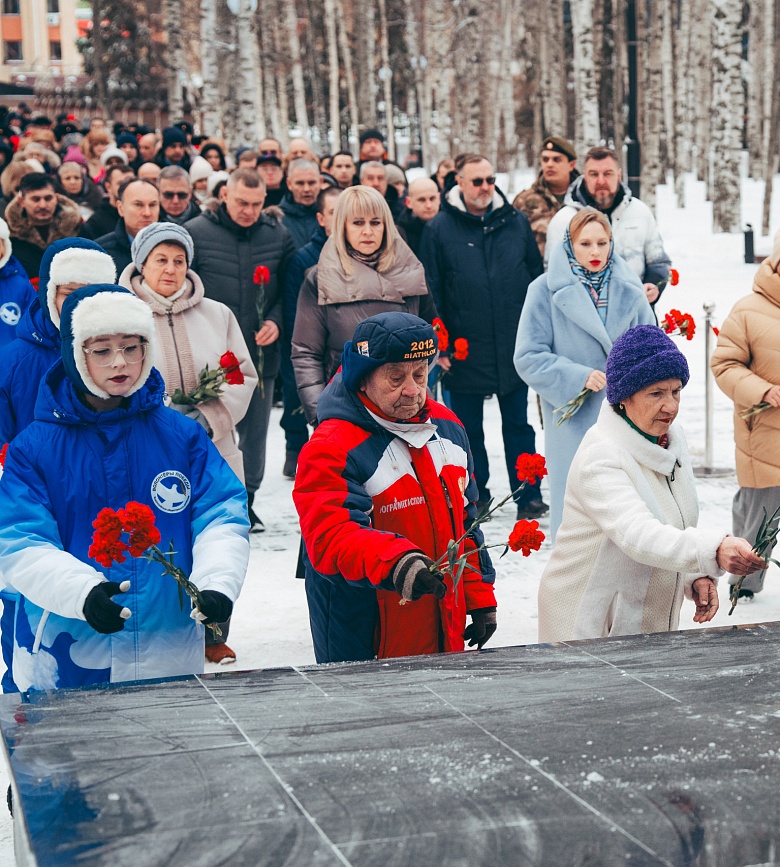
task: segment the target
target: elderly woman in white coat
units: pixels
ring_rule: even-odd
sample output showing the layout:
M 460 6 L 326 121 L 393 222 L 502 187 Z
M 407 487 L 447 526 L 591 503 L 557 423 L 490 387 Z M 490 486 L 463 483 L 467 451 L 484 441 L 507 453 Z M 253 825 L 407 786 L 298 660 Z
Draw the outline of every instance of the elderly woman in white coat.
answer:
M 158 350 L 154 363 L 162 375 L 169 396 L 178 388 L 186 394 L 196 390 L 199 372 L 207 365 L 213 370 L 219 365 L 220 357 L 230 350 L 238 359 L 244 379 L 243 384 L 223 384 L 220 397 L 193 406 L 170 404 L 173 408 L 193 418 L 206 429 L 214 445 L 239 479 L 244 482 L 242 457 L 237 445 L 236 424 L 244 417 L 257 381 L 257 375 L 238 323 L 230 309 L 221 303 L 204 297 L 204 286 L 197 274 L 189 269 L 195 253 L 192 238 L 186 230 L 173 223 L 154 223 L 137 233 L 131 248 L 132 261 L 122 273 L 118 281 L 152 308 L 158 339 Z M 210 662 L 234 662 L 235 655 L 225 642 L 228 626 L 221 624 L 223 637 L 207 636 L 206 657 Z
M 622 258 L 615 254 L 609 221 L 598 210 L 587 208 L 578 212 L 572 220 L 563 242 L 552 251 L 549 270 L 530 285 L 520 318 L 514 360 L 518 375 L 540 396 L 545 437 L 545 449 L 550 485 L 550 538 L 554 541 L 561 520 L 565 487 L 571 461 L 585 433 L 596 421 L 603 398 L 605 381 L 604 366 L 614 340 L 633 325 L 654 323 L 655 319 L 639 279 Z M 577 396 L 584 388 L 592 392 L 576 414 L 557 425 L 560 415 L 553 412 Z
M 747 540 L 729 535 L 723 528 L 697 528 L 698 506 L 694 479 L 684 434 L 675 423 L 682 389 L 690 378 L 686 358 L 658 326 L 641 325 L 631 329 L 615 341 L 606 364 L 606 401 L 601 404 L 597 423 L 586 434 L 570 468 L 557 544 L 542 575 L 539 591 L 539 641 L 548 642 L 677 630 L 684 595 L 696 601 L 695 622 L 710 621 L 719 607 L 715 579 L 726 570 L 743 574 L 764 565 Z

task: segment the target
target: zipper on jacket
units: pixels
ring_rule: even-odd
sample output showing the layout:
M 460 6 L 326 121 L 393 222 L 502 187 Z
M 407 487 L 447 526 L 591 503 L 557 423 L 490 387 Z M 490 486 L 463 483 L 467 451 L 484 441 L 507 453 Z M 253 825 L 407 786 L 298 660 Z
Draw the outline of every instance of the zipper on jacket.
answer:
M 168 319 L 168 323 L 170 328 L 179 371 L 180 376 L 181 390 L 185 391 L 185 386 L 183 374 L 175 333 L 175 329 L 172 320 L 172 311 L 168 310 L 166 314 Z
M 666 478 L 668 488 L 680 515 L 683 529 L 685 529 L 685 520 L 680 507 L 672 491 L 671 482 L 674 481 L 676 467 L 681 466 L 677 460 L 676 460 L 670 476 Z M 676 571 L 676 581 L 674 591 L 674 598 L 676 598 L 680 580 L 680 573 Z M 672 631 L 672 624 L 674 613 L 672 608 L 669 615 L 669 630 Z

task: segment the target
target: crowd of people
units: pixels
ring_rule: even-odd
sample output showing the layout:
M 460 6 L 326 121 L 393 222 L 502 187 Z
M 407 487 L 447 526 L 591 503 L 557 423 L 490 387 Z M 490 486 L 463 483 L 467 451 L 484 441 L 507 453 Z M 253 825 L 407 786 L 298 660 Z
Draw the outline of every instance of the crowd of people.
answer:
M 305 579 L 316 659 L 327 662 L 482 648 L 497 629 L 498 601 L 480 523 L 492 500 L 483 411 L 487 397 L 498 397 L 506 471 L 518 522 L 537 522 L 550 512 L 548 535 L 554 547 L 539 593 L 540 641 L 676 629 L 684 593 L 696 599 L 696 622 L 708 622 L 718 609 L 716 578 L 752 575 L 740 593 L 760 591 L 765 562 L 746 540 L 780 489 L 772 444 L 780 398 L 775 332 L 753 326 L 777 318 L 780 249 L 760 269 L 754 295 L 725 322 L 713 364 L 719 383 L 741 409 L 767 404 L 737 436 L 739 482 L 733 529 L 697 529 L 696 493 L 684 439 L 673 423 L 688 374 L 684 356 L 657 325 L 654 307 L 668 282 L 671 265 L 651 210 L 623 183 L 619 155 L 603 145 L 586 151 L 579 174 L 575 145 L 556 135 L 543 140 L 535 183 L 510 202 L 484 154 L 460 153 L 410 182 L 403 167 L 388 158 L 381 130 L 365 129 L 358 150 L 318 156 L 307 139 L 265 140 L 231 152 L 225 140 L 197 136 L 186 120 L 162 129 L 34 116 L 23 107 L 0 118 L 0 163 L 0 438 L 8 445 L 0 487 L 0 559 L 4 690 L 59 687 L 196 672 L 208 661 L 230 663 L 229 621 L 247 569 L 250 532 L 262 532 L 262 487 L 272 406 L 281 402 L 286 453 L 276 470 L 292 481 L 302 538 L 297 576 Z M 518 485 L 517 463 L 538 449 L 528 415 L 528 388 L 538 394 L 549 479 L 549 504 L 542 498 L 541 473 Z M 193 601 L 184 607 L 171 581 L 160 589 L 158 565 L 137 555 L 169 540 Z M 579 408 L 560 426 L 555 416 L 574 401 Z

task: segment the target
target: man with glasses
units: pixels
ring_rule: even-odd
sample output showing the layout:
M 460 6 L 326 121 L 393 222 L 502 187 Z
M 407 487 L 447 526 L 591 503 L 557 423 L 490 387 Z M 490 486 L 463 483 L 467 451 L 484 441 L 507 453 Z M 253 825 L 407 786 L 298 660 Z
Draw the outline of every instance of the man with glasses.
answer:
M 488 461 L 483 428 L 484 398 L 496 394 L 501 412 L 505 457 L 511 491 L 519 487 L 515 467 L 518 455 L 535 451 L 535 434 L 527 419 L 527 387 L 514 370 L 513 357 L 518 323 L 529 283 L 542 273 L 542 259 L 526 217 L 514 209 L 496 185 L 495 171 L 487 158 L 470 153 L 459 161 L 456 184 L 443 199 L 440 212 L 428 222 L 422 237 L 420 255 L 438 311 L 448 330 L 451 344 L 457 337 L 468 340 L 467 359 L 443 363 L 449 370 L 448 382 L 453 410 L 465 426 L 474 456 L 474 473 L 481 503 L 490 499 Z M 537 518 L 548 511 L 537 485 L 527 487 L 515 497 L 519 518 Z
M 171 222 L 180 225 L 200 215 L 201 211 L 197 203 L 193 198 L 191 180 L 188 172 L 178 166 L 166 166 L 160 173 L 158 179 L 158 185 L 160 192 L 160 202 L 162 211 L 160 217 L 160 222 Z

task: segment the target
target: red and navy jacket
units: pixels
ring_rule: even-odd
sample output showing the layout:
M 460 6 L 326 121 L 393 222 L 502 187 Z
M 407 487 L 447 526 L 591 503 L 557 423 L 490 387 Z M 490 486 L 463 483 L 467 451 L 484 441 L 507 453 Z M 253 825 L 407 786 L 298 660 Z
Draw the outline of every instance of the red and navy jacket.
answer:
M 448 408 L 428 399 L 417 422 L 387 422 L 359 396 L 345 388 L 338 373 L 318 401 L 319 426 L 301 452 L 293 494 L 308 559 L 307 578 L 336 579 L 376 589 L 379 606 L 379 625 L 375 649 L 380 658 L 462 649 L 466 612 L 496 605 L 493 587 L 495 573 L 486 551 L 475 553 L 468 562 L 477 571 L 465 570 L 455 593 L 451 576 L 447 575 L 448 594 L 438 602 L 430 595 L 402 606 L 388 578 L 393 566 L 405 552 L 421 551 L 434 560 L 445 553 L 450 540 L 459 538 L 475 518 L 477 492 L 470 449 L 464 427 Z M 478 526 L 468 536 L 464 547 L 474 549 L 484 541 Z

